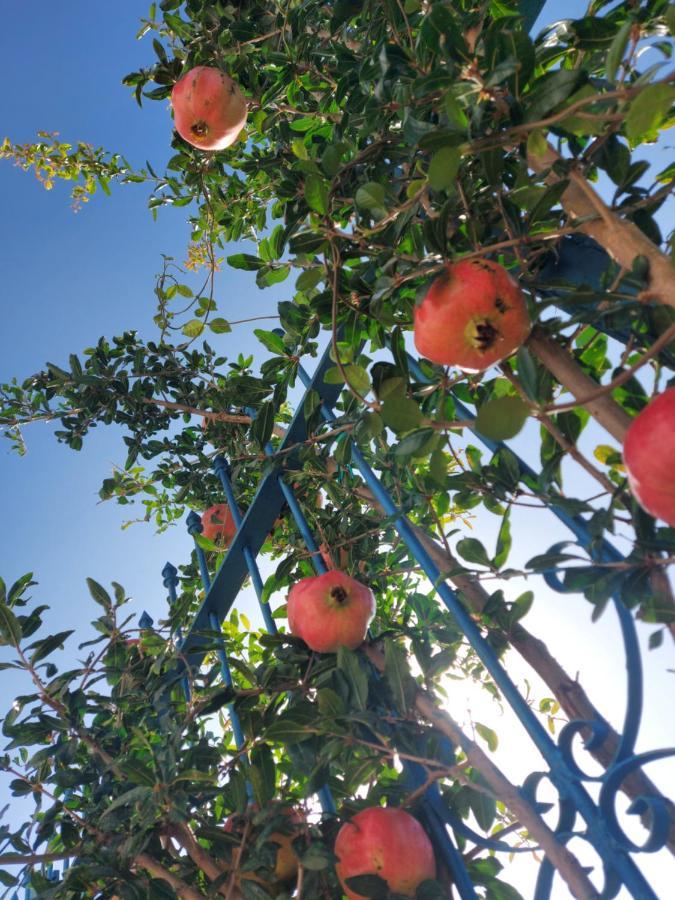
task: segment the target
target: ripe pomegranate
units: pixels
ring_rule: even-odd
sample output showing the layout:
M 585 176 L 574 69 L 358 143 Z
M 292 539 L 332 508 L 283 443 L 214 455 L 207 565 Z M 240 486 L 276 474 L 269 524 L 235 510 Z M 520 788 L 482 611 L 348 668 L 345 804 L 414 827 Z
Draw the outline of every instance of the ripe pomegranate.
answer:
M 623 445 L 623 458 L 628 474 L 630 489 L 645 511 L 675 527 L 675 387 L 671 387 L 653 399 L 635 418 L 628 429 Z
M 237 529 L 227 503 L 220 503 L 212 506 L 205 511 L 202 516 L 202 535 L 211 541 L 221 543 L 227 547 L 236 533 Z
M 241 872 L 239 879 L 255 880 L 275 892 L 297 875 L 298 860 L 292 845 L 300 829 L 307 822 L 304 813 L 298 809 L 277 804 L 271 804 L 277 817 L 284 816 L 283 831 L 275 831 L 265 837 L 263 842 L 270 842 L 278 846 L 273 874 L 273 884 L 268 884 L 253 872 Z M 250 821 L 259 810 L 258 804 L 252 802 L 244 814 L 234 814 L 229 817 L 224 827 L 225 832 L 243 836 L 248 823 L 246 846 L 253 846 L 262 836 L 264 825 L 255 825 Z
M 314 651 L 327 653 L 336 652 L 341 645 L 354 650 L 364 641 L 369 624 L 375 614 L 375 599 L 370 589 L 341 571 L 332 570 L 321 575 L 305 578 L 294 584 L 289 593 L 287 605 L 288 622 L 291 633 L 301 638 Z
M 527 338 L 531 325 L 522 291 L 502 266 L 489 260 L 475 259 L 448 264 L 444 273 L 435 280 L 424 298 L 414 311 L 414 342 L 419 353 L 437 364 L 456 366 L 467 372 L 480 372 L 514 352 Z
M 181 77 L 172 89 L 171 101 L 174 112 L 174 125 L 181 137 L 191 145 L 203 150 L 221 150 L 233 144 L 243 128 L 247 117 L 247 103 L 237 83 L 225 73 L 214 67 L 197 66 Z
M 334 851 L 339 860 L 336 866 L 337 875 L 349 900 L 359 900 L 364 896 L 349 889 L 346 884 L 346 879 L 367 874 L 376 875 L 385 880 L 391 892 L 412 898 L 418 886 L 424 881 L 435 877 L 436 869 L 433 848 L 430 840 L 418 820 L 402 809 L 379 807 L 365 808 L 340 828 L 336 839 Z

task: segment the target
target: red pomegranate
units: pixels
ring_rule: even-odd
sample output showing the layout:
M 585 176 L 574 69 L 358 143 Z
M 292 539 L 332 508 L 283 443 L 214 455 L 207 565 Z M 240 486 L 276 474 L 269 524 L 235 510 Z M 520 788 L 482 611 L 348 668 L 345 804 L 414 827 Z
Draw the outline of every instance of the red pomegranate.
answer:
M 211 67 L 197 66 L 181 77 L 172 90 L 171 101 L 174 112 L 174 124 L 181 137 L 193 146 L 203 150 L 221 150 L 233 145 L 243 128 L 247 117 L 247 103 L 237 83 L 221 70 Z
M 645 511 L 675 527 L 675 387 L 671 387 L 653 399 L 635 418 L 628 429 L 623 445 L 623 458 L 627 470 L 631 491 Z
M 335 653 L 341 645 L 354 650 L 364 641 L 369 624 L 375 614 L 375 599 L 369 588 L 340 570 L 331 570 L 321 575 L 304 578 L 292 586 L 287 603 L 287 616 L 291 633 L 301 638 L 314 652 Z
M 339 860 L 336 866 L 337 875 L 349 900 L 361 900 L 362 896 L 349 889 L 345 883 L 348 878 L 369 874 L 378 876 L 386 881 L 391 892 L 406 897 L 413 897 L 418 886 L 425 880 L 435 878 L 436 868 L 433 849 L 430 839 L 418 821 L 404 810 L 398 808 L 370 807 L 358 813 L 340 829 L 335 844 L 334 851 Z
M 227 547 L 236 533 L 237 529 L 227 503 L 221 503 L 212 506 L 205 511 L 202 516 L 202 535 L 213 542 L 218 542 Z
M 447 265 L 444 273 L 435 280 L 424 298 L 414 311 L 414 342 L 419 353 L 435 363 L 456 366 L 467 372 L 480 372 L 513 353 L 527 339 L 531 326 L 523 293 L 504 267 L 489 260 L 473 259 Z

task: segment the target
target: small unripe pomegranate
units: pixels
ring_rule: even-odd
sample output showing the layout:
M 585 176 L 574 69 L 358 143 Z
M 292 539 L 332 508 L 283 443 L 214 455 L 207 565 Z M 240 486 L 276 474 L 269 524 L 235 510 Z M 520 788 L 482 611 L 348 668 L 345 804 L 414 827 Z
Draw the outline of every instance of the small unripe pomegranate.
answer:
M 247 116 L 247 103 L 237 83 L 221 70 L 212 67 L 198 66 L 184 74 L 173 87 L 171 97 L 175 128 L 183 139 L 199 149 L 215 151 L 225 149 L 235 142 L 245 124 Z
M 631 491 L 645 511 L 675 527 L 675 387 L 671 387 L 653 399 L 635 418 L 628 429 L 623 445 L 623 458 L 627 470 Z
M 437 364 L 456 366 L 467 372 L 479 372 L 510 355 L 525 341 L 531 329 L 531 325 L 523 293 L 504 267 L 489 260 L 475 259 L 448 264 L 444 272 L 432 284 L 426 295 L 414 311 L 414 342 L 419 353 Z
M 237 880 L 253 880 L 263 884 L 275 893 L 277 887 L 287 883 L 297 875 L 298 865 L 298 858 L 293 848 L 293 842 L 306 822 L 306 818 L 302 810 L 273 803 L 277 814 L 283 816 L 283 831 L 272 832 L 266 840 L 278 845 L 273 874 L 274 884 L 265 884 L 255 873 L 243 871 Z M 224 831 L 233 834 L 244 834 L 248 820 L 260 810 L 258 804 L 252 802 L 244 814 L 234 814 L 229 817 L 224 826 Z M 260 828 L 252 828 L 247 835 L 247 846 L 252 846 L 261 834 Z
M 237 529 L 227 503 L 221 503 L 210 507 L 202 514 L 202 535 L 213 542 L 218 542 L 227 547 L 236 533 Z
M 402 809 L 379 807 L 366 808 L 358 813 L 339 830 L 333 850 L 339 861 L 336 865 L 336 873 L 349 900 L 361 900 L 362 896 L 349 889 L 346 883 L 348 878 L 369 874 L 378 876 L 386 881 L 391 892 L 406 897 L 414 897 L 417 887 L 425 880 L 435 878 L 436 868 L 433 847 L 429 838 L 417 819 Z
M 334 653 L 342 646 L 354 650 L 365 640 L 368 627 L 375 613 L 375 599 L 370 589 L 340 570 L 332 570 L 321 575 L 305 578 L 294 584 L 289 593 L 287 604 L 287 616 L 291 633 L 301 638 L 315 652 Z

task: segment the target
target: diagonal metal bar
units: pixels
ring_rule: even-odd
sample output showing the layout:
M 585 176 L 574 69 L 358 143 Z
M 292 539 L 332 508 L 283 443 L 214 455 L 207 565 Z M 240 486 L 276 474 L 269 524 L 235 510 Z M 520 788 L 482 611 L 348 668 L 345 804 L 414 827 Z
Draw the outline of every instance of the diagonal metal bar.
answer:
M 631 857 L 617 846 L 609 835 L 594 801 L 581 783 L 571 774 L 562 751 L 553 741 L 522 696 L 501 664 L 494 650 L 483 638 L 480 631 L 456 594 L 443 579 L 442 574 L 415 533 L 411 524 L 394 503 L 356 444 L 352 440 L 352 459 L 379 505 L 392 520 L 397 531 L 433 586 L 446 607 L 466 636 L 483 664 L 516 714 L 549 767 L 551 780 L 556 786 L 562 800 L 570 800 L 588 825 L 587 837 L 602 860 L 611 861 L 612 867 L 635 896 L 645 900 L 659 900 Z M 331 422 L 336 418 L 330 410 L 322 406 L 322 416 L 326 422 Z M 305 386 L 311 382 L 308 374 L 299 366 L 299 374 Z
M 209 617 L 212 611 L 221 622 L 232 607 L 248 573 L 244 550 L 246 546 L 254 557 L 259 553 L 285 501 L 277 470 L 273 467 L 263 478 L 251 505 L 244 516 L 241 524 L 194 620 L 181 648 L 191 666 L 199 666 L 205 651 L 199 647 L 203 642 L 199 633 L 210 630 Z M 316 390 L 328 409 L 333 407 L 342 389 L 342 385 L 328 385 L 324 383 L 324 374 L 333 364 L 327 349 L 310 382 L 310 389 Z M 302 442 L 309 437 L 302 402 L 288 429 L 279 449 L 284 450 Z M 289 453 L 286 458 L 288 464 L 293 464 L 293 454 Z

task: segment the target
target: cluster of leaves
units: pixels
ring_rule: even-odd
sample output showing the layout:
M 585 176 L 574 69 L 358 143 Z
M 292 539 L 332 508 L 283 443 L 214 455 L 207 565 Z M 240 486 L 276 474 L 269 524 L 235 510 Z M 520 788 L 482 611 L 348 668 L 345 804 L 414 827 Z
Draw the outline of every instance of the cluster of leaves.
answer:
M 412 715 L 411 692 L 416 689 L 400 639 L 411 634 L 427 690 L 461 645 L 462 637 L 442 623 L 427 597 L 414 598 L 412 620 L 404 629 L 392 627 L 384 641 L 385 675 L 375 675 L 364 655 L 342 649 L 337 655 L 312 655 L 301 641 L 284 635 L 259 636 L 232 658 L 234 683 L 227 689 L 217 682 L 215 653 L 221 634 L 203 634 L 204 666 L 189 671 L 169 635 L 147 628 L 134 639 L 122 609 L 128 598 L 117 583 L 113 595 L 89 578 L 90 593 L 102 610 L 92 625 L 98 636 L 79 645 L 88 655 L 62 670 L 54 661 L 54 653 L 71 638 L 73 631 L 41 636 L 46 606 L 34 603 L 28 594 L 34 583 L 27 574 L 7 590 L 0 581 L 0 641 L 15 657 L 2 666 L 28 676 L 28 692 L 18 696 L 3 720 L 2 733 L 9 741 L 0 760 L 0 768 L 11 776 L 12 795 L 33 800 L 33 808 L 25 823 L 3 825 L 1 864 L 75 858 L 60 880 L 54 882 L 29 865 L 31 885 L 43 898 L 73 896 L 172 897 L 178 883 L 206 886 L 205 862 L 190 840 L 190 834 L 225 882 L 237 866 L 245 900 L 268 898 L 276 847 L 266 839 L 280 828 L 280 799 L 286 808 L 306 806 L 318 789 L 327 784 L 346 815 L 378 802 L 402 803 L 412 791 L 399 760 L 421 763 L 431 778 L 445 772 L 458 780 L 442 790 L 446 802 L 461 817 L 472 813 L 483 829 L 510 824 L 475 772 L 441 734 Z M 310 897 L 339 897 L 331 849 L 339 822 L 314 813 L 292 844 L 304 870 L 304 888 Z M 231 814 L 244 812 L 252 798 L 258 805 L 254 834 L 236 863 L 242 836 L 224 827 Z M 517 897 L 517 893 L 498 880 L 499 867 L 479 858 L 471 863 L 479 883 L 494 883 L 494 896 Z M 236 750 L 229 717 L 235 708 L 245 737 L 245 748 Z M 419 899 L 446 896 L 440 883 L 425 882 Z M 442 645 L 443 667 L 431 653 L 430 620 L 436 646 Z M 3 869 L 0 880 L 10 887 L 22 877 Z M 478 731 L 493 747 L 498 738 L 484 725 Z
M 498 371 L 470 377 L 407 356 L 414 303 L 449 258 L 490 256 L 516 272 L 539 330 L 563 344 L 581 371 L 598 381 L 619 373 L 672 325 L 672 312 L 637 294 L 649 283 L 649 263 L 639 258 L 630 273 L 612 265 L 604 255 L 593 263 L 561 201 L 573 175 L 612 181 L 611 216 L 634 223 L 656 246 L 665 243 L 655 216 L 673 184 L 672 166 L 652 177 L 633 151 L 666 127 L 675 89 L 661 74 L 671 51 L 672 7 L 665 2 L 591 2 L 587 16 L 529 36 L 516 2 L 310 1 L 283 4 L 163 0 L 142 26 L 153 35 L 154 63 L 126 77 L 137 101 L 166 99 L 177 76 L 194 65 L 219 65 L 240 83 L 251 102 L 245 137 L 224 153 L 203 154 L 174 137 L 175 153 L 162 176 L 150 173 L 153 212 L 166 204 L 190 206 L 194 253 L 210 270 L 205 286 L 196 293 L 167 261 L 157 285 L 159 341 L 144 343 L 130 332 L 23 380 L 1 386 L 0 421 L 20 446 L 23 422 L 59 419 L 57 437 L 78 451 L 92 426 L 115 423 L 125 428 L 126 463 L 103 484 L 102 495 L 127 503 L 137 494 L 160 527 L 222 498 L 211 466 L 215 453 L 227 454 L 241 508 L 247 508 L 268 466 L 290 469 L 310 525 L 341 566 L 374 587 L 388 666 L 380 679 L 358 653 L 316 658 L 287 636 L 254 636 L 241 616 L 224 623 L 236 686 L 222 690 L 210 665 L 195 674 L 190 701 L 181 692 L 184 672 L 170 642 L 145 633 L 139 648 L 123 646 L 114 614 L 124 595 L 93 591 L 105 609 L 104 651 L 71 674 L 45 670 L 43 686 L 5 720 L 5 734 L 26 749 L 15 790 L 36 796 L 39 833 L 55 852 L 77 850 L 78 863 L 65 878 L 70 889 L 129 897 L 167 890 L 167 878 L 149 884 L 141 853 L 179 880 L 205 888 L 205 869 L 187 853 L 174 857 L 163 840 L 186 822 L 226 873 L 236 845 L 220 829 L 229 812 L 245 808 L 247 783 L 262 806 L 274 795 L 293 805 L 326 783 L 347 811 L 367 802 L 401 802 L 409 789 L 391 754 L 444 768 L 441 793 L 456 813 L 489 831 L 503 814 L 474 771 L 411 712 L 407 650 L 425 686 L 441 694 L 444 673 L 484 680 L 483 669 L 431 595 L 426 594 L 389 520 L 368 502 L 350 465 L 356 444 L 413 523 L 447 543 L 480 505 L 501 520 L 495 549 L 461 534 L 455 573 L 510 577 L 511 509 L 526 493 L 544 505 L 585 516 L 596 540 L 629 523 L 635 527 L 635 547 L 625 566 L 607 569 L 587 558 L 564 573 L 565 588 L 584 592 L 599 613 L 616 590 L 649 621 L 671 622 L 673 612 L 655 598 L 649 578 L 655 557 L 672 554 L 673 535 L 630 503 L 617 448 L 598 448 L 612 491 L 592 500 L 574 497 L 575 485 L 563 485 L 562 461 L 587 428 L 586 409 L 551 410 L 541 435 L 539 472 L 525 472 L 507 445 L 487 455 L 462 437 L 460 403 L 469 407 L 478 433 L 495 442 L 512 438 L 531 413 L 542 417 L 562 389 L 528 345 Z M 229 266 L 254 273 L 260 288 L 297 280 L 277 309 L 282 331 L 256 331 L 267 357 L 256 374 L 249 358 L 230 361 L 198 336 L 227 333 L 235 316 L 217 314 L 212 281 L 222 246 L 242 238 L 254 241 L 255 251 L 229 256 Z M 307 392 L 303 409 L 311 439 L 287 455 L 277 450 L 301 356 L 316 354 L 321 332 L 331 337 L 334 364 L 325 381 L 344 386 L 331 426 L 322 424 L 319 393 Z M 298 844 L 308 896 L 334 896 L 330 822 L 310 827 Z M 264 548 L 279 561 L 265 586 L 265 598 L 312 570 L 286 516 L 281 516 Z M 533 601 L 530 592 L 508 604 L 499 589 L 483 604 L 479 619 L 494 647 L 503 650 Z M 183 592 L 172 612 L 171 631 L 186 625 L 200 598 L 194 562 L 183 571 Z M 473 859 L 472 876 L 493 898 L 516 895 L 499 881 L 494 859 Z M 11 610 L 24 601 L 21 587 L 9 595 L 3 637 L 15 648 L 32 633 Z M 613 399 L 632 415 L 649 401 L 649 391 L 634 377 L 612 392 Z M 546 574 L 579 558 L 557 545 L 531 559 L 528 570 Z M 234 703 L 247 741 L 246 754 L 233 751 L 229 721 L 211 719 Z M 533 176 L 527 160 L 553 140 L 562 152 L 554 167 Z M 673 365 L 672 344 L 649 361 L 658 376 Z M 28 848 L 23 827 L 7 837 L 19 853 Z M 269 847 L 261 846 L 251 870 L 269 868 Z M 99 678 L 109 686 L 98 694 L 75 686 Z M 562 265 L 571 247 L 587 268 Z M 38 802 L 50 783 L 54 801 L 45 813 Z M 483 725 L 477 731 L 492 749 L 497 737 Z M 245 896 L 262 896 L 259 882 L 249 882 Z M 18 666 L 37 671 L 35 662 L 20 656 Z M 191 340 L 174 345 L 172 329 Z

